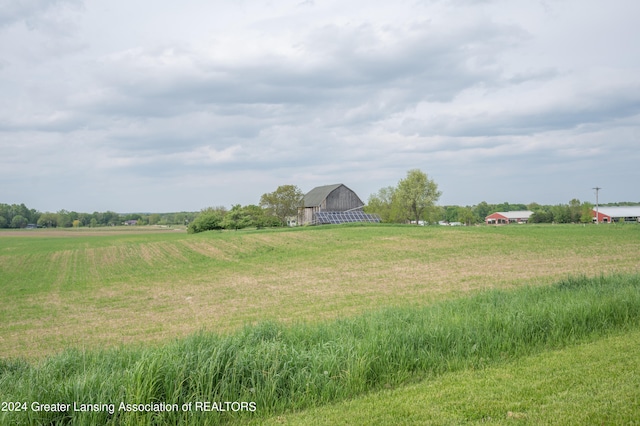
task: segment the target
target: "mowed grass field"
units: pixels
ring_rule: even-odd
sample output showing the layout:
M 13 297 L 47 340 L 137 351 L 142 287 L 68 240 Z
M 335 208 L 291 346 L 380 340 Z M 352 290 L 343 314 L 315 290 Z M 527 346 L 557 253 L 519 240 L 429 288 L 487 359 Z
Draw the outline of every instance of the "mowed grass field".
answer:
M 549 284 L 571 275 L 595 276 L 612 273 L 637 273 L 640 269 L 640 227 L 632 225 L 566 226 L 518 226 L 492 227 L 336 226 L 292 229 L 206 233 L 193 235 L 171 230 L 29 230 L 0 233 L 0 357 L 37 359 L 71 347 L 86 349 L 124 345 L 156 345 L 203 330 L 228 334 L 247 324 L 269 320 L 284 322 L 315 322 L 347 317 L 389 306 L 419 306 L 485 289 Z

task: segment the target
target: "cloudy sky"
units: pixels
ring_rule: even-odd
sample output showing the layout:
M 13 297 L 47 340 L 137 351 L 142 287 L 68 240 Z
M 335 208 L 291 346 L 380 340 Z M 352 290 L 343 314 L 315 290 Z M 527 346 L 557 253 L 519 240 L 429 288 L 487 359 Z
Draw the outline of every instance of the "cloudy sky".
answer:
M 640 3 L 636 0 L 415 0 L 378 1 L 296 0 L 181 1 L 155 0 L 0 0 L 0 203 L 22 203 L 39 210 L 144 212 L 195 211 L 208 206 L 258 203 L 260 196 L 284 184 L 295 184 L 305 192 L 319 185 L 345 183 L 365 200 L 383 186 L 395 185 L 410 169 L 419 168 L 436 181 L 443 193 L 439 204 L 518 203 L 564 204 L 573 198 L 595 202 L 594 186 L 601 186 L 600 202 L 640 201 L 640 25 Z

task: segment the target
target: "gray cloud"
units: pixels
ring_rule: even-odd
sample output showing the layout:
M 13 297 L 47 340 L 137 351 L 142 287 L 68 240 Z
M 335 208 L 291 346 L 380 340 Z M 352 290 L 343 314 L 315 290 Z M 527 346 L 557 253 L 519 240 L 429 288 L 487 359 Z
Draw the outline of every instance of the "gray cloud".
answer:
M 8 153 L 0 161 L 1 202 L 24 202 L 40 209 L 73 208 L 88 211 L 105 208 L 125 210 L 194 210 L 213 204 L 253 203 L 280 184 L 292 183 L 304 188 L 341 181 L 360 192 L 363 199 L 381 187 L 394 184 L 411 168 L 419 167 L 442 183 L 445 203 L 471 204 L 482 200 L 562 202 L 579 195 L 578 184 L 608 186 L 639 177 L 635 165 L 640 108 L 636 25 L 624 10 L 633 2 L 620 0 L 619 8 L 603 6 L 596 1 L 567 0 L 561 4 L 537 2 L 517 6 L 508 1 L 409 1 L 396 4 L 286 1 L 273 8 L 256 1 L 213 6 L 198 1 L 178 7 L 171 3 L 131 4 L 116 1 L 105 5 L 62 0 L 45 2 L 12 2 L 0 11 L 0 91 L 0 149 Z M 102 196 L 79 196 L 76 191 L 49 190 L 52 182 L 55 188 L 75 188 L 85 194 L 97 187 Z M 620 184 L 615 191 L 620 201 L 634 196 Z M 15 182 L 14 173 L 22 173 L 33 192 Z M 208 187 L 216 200 L 202 200 L 201 193 Z M 602 35 L 594 37 L 589 27 L 597 21 Z M 553 181 L 554 192 L 539 189 Z

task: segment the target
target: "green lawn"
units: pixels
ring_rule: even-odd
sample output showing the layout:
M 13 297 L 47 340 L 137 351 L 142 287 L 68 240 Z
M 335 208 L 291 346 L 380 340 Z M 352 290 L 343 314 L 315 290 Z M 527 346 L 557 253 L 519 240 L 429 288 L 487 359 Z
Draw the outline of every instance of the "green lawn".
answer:
M 293 414 L 276 416 L 266 421 L 262 419 L 255 424 L 274 425 L 334 425 L 338 424 L 361 425 L 419 425 L 503 424 L 560 425 L 637 425 L 640 414 L 640 329 L 562 349 L 545 352 L 502 365 L 475 370 L 466 370 L 447 374 L 411 385 L 385 390 L 342 402 Z

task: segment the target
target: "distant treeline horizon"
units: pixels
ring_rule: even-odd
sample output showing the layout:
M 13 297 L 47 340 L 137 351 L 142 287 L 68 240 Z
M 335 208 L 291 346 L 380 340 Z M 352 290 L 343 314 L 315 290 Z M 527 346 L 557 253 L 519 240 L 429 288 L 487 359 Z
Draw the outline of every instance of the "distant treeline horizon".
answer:
M 268 219 L 268 210 L 255 205 L 235 206 L 229 209 L 222 206 L 204 208 L 199 211 L 190 211 L 155 213 L 118 213 L 114 211 L 95 212 L 91 213 L 70 211 L 63 209 L 56 212 L 42 212 L 27 207 L 24 203 L 18 204 L 0 203 L 0 228 L 24 228 L 31 224 L 40 227 L 84 227 L 117 226 L 127 223 L 138 225 L 189 225 L 203 212 L 214 209 L 224 215 L 230 211 L 244 210 L 252 211 L 254 218 L 259 208 L 265 215 L 264 220 L 243 222 L 244 227 L 253 226 L 276 226 L 275 222 Z M 529 221 L 533 223 L 566 223 L 591 221 L 586 216 L 596 205 L 574 199 L 566 204 L 544 205 L 533 202 L 528 204 L 510 203 L 490 204 L 484 201 L 472 206 L 449 205 L 443 206 L 435 206 L 426 215 L 427 222 L 457 222 L 472 224 L 484 222 L 484 218 L 492 213 L 523 210 L 534 211 Z M 624 202 L 600 203 L 600 207 L 629 206 L 640 205 L 640 202 L 622 201 Z M 236 220 L 233 228 L 238 230 Z M 365 206 L 366 210 L 377 213 L 373 210 L 369 209 Z

